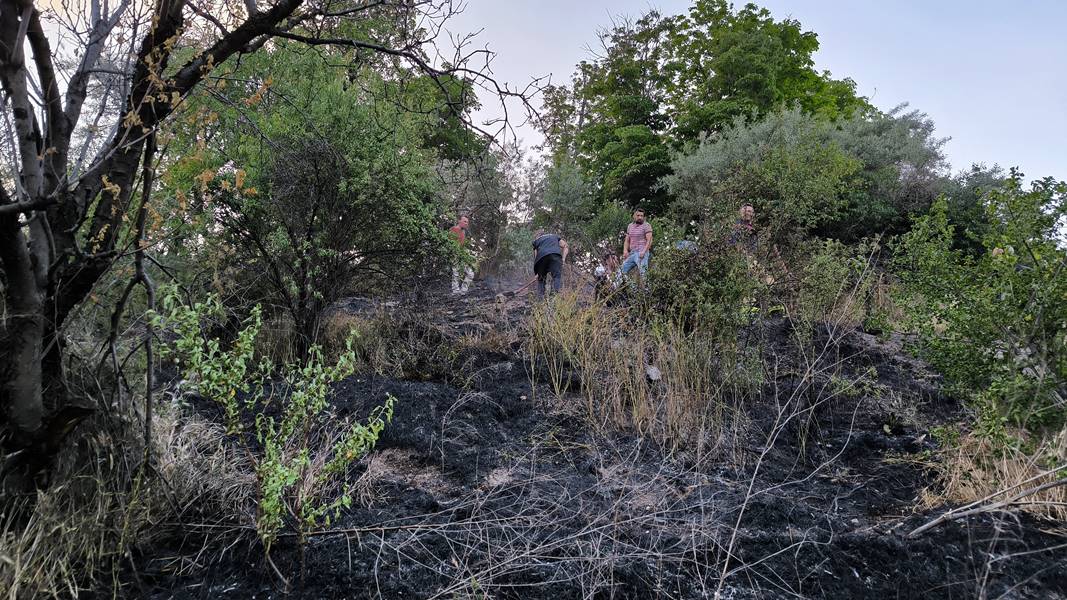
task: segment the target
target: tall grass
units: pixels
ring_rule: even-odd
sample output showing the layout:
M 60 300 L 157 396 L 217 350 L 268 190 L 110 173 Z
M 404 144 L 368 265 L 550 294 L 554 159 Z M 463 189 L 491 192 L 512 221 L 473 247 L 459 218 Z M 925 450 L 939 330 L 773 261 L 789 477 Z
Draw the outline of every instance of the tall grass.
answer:
M 744 404 L 758 389 L 762 380 L 761 366 L 734 343 L 724 343 L 723 338 L 668 323 L 649 324 L 635 320 L 631 311 L 598 303 L 583 305 L 577 296 L 565 294 L 533 307 L 529 318 L 526 351 L 532 374 L 544 380 L 557 398 L 572 390 L 582 397 L 585 416 L 596 426 L 630 429 L 655 438 L 675 448 L 686 446 L 701 453 L 723 449 L 744 422 Z

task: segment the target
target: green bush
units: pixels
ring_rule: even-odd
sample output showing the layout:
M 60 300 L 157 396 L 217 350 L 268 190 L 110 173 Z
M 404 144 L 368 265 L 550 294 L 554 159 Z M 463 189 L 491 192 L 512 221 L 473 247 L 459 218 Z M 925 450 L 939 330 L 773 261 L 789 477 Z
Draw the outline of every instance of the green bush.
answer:
M 337 421 L 329 410 L 327 398 L 331 384 L 351 375 L 357 363 L 351 341 L 332 366 L 324 364 L 320 347 L 312 346 L 304 363 L 286 365 L 274 378 L 267 363 L 253 364 L 254 342 L 262 323 L 258 306 L 253 310 L 230 348 L 223 349 L 218 340 L 206 338 L 201 329 L 202 320 L 219 317 L 225 311 L 216 295 L 191 306 L 182 303 L 172 288 L 163 294 L 160 312 L 152 316 L 156 329 L 174 336 L 163 348 L 162 357 L 172 357 L 181 370 L 187 389 L 219 404 L 225 413 L 227 432 L 234 443 L 246 445 L 257 458 L 258 499 L 256 529 L 267 550 L 288 523 L 301 538 L 322 523 L 327 524 L 342 509 L 352 503 L 345 477 L 351 464 L 371 450 L 391 417 L 395 400 L 392 396 L 372 412 L 366 423 Z
M 747 255 L 729 244 L 726 232 L 705 230 L 694 250 L 675 248 L 669 236 L 659 242 L 655 252 L 654 267 L 649 270 L 646 307 L 652 319 L 666 320 L 685 325 L 687 329 L 700 328 L 716 333 L 719 339 L 735 338 L 738 327 L 747 322 L 756 297 L 766 289 L 750 267 Z
M 662 180 L 676 199 L 672 209 L 679 221 L 732 218 L 743 201 L 755 203 L 758 221 L 770 228 L 780 244 L 805 232 L 849 242 L 883 233 L 904 232 L 910 215 L 926 210 L 944 186 L 944 160 L 940 150 L 943 141 L 933 137 L 933 124 L 924 114 L 897 109 L 883 114 L 857 115 L 832 121 L 795 109 L 773 112 L 758 120 L 736 118 L 729 127 L 674 156 L 671 174 Z M 963 205 L 974 196 L 960 195 Z
M 962 393 L 973 399 L 980 411 L 979 427 L 987 434 L 999 434 L 1007 423 L 1033 430 L 1062 426 L 1067 418 L 1067 256 L 1059 238 L 1067 208 L 1067 185 L 1047 179 L 1034 183 L 1029 190 L 1023 189 L 1019 176 L 1014 173 L 1003 188 L 985 195 L 985 207 L 989 225 L 981 239 L 982 251 L 976 254 L 954 249 L 955 229 L 948 221 L 946 200 L 939 200 L 929 214 L 917 220 L 911 232 L 902 238 L 895 266 L 904 284 L 911 325 L 921 334 L 923 355 Z
M 878 251 L 878 241 L 869 241 L 849 246 L 835 240 L 811 240 L 803 251 L 811 257 L 802 267 L 796 293 L 795 308 L 792 315 L 799 329 L 806 337 L 815 323 L 832 323 L 836 325 L 852 325 L 863 321 L 866 302 L 873 285 L 872 255 Z

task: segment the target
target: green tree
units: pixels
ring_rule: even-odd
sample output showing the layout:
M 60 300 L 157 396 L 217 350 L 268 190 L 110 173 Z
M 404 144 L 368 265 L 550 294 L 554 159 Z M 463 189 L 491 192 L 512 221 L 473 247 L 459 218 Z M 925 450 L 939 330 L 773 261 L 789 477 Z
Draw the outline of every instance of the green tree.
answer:
M 373 71 L 363 72 L 358 86 L 347 71 L 331 66 L 316 54 L 296 50 L 292 44 L 282 43 L 271 51 L 249 57 L 231 71 L 230 78 L 246 84 L 216 89 L 192 102 L 191 110 L 209 110 L 218 116 L 219 128 L 205 144 L 190 138 L 189 159 L 176 165 L 176 176 L 169 179 L 177 194 L 184 189 L 196 189 L 201 206 L 217 226 L 224 247 L 237 250 L 230 259 L 243 265 L 253 297 L 290 314 L 299 335 L 298 351 L 315 342 L 323 309 L 346 293 L 367 293 L 418 271 L 424 261 L 448 251 L 451 246 L 436 220 L 444 209 L 435 193 L 432 168 L 443 143 L 454 153 L 460 148 L 428 133 L 439 130 L 439 114 L 402 110 L 380 98 L 412 93 L 412 88 L 397 90 Z M 270 81 L 258 79 L 257 73 L 272 73 Z M 431 88 L 415 88 L 422 94 Z
M 657 13 L 650 13 L 632 23 L 626 22 L 601 35 L 606 50 L 603 59 L 580 64 L 575 93 L 580 104 L 579 125 L 575 136 L 577 161 L 589 175 L 602 202 L 617 201 L 630 208 L 642 207 L 654 214 L 662 214 L 670 203 L 667 194 L 658 185 L 658 180 L 669 172 L 670 157 L 665 139 L 668 120 L 662 109 L 662 84 L 659 66 L 660 45 L 663 40 L 662 21 Z
M 552 87 L 546 92 L 540 125 L 553 169 L 570 160 L 583 170 L 599 203 L 619 202 L 629 209 L 641 205 L 655 215 L 665 215 L 675 200 L 673 189 L 661 183 L 672 174 L 672 150 L 688 151 L 704 137 L 713 137 L 731 127 L 738 118 L 755 119 L 792 107 L 826 122 L 874 113 L 866 99 L 856 96 L 855 83 L 848 79 L 837 80 L 814 69 L 813 53 L 818 49 L 817 36 L 792 19 L 777 21 L 765 9 L 749 4 L 738 10 L 723 0 L 697 0 L 686 15 L 664 17 L 653 11 L 633 21 L 624 21 L 601 34 L 603 52 L 596 59 L 579 63 L 570 86 Z
M 734 218 L 741 203 L 750 202 L 756 206 L 758 219 L 764 227 L 772 225 L 777 243 L 810 231 L 839 215 L 846 205 L 844 194 L 852 177 L 860 170 L 862 164 L 830 139 L 831 124 L 795 109 L 772 114 L 760 121 L 747 122 L 740 117 L 719 135 L 706 139 L 690 153 L 677 155 L 672 165 L 673 173 L 664 181 L 676 198 L 675 220 L 682 223 L 693 221 L 715 222 Z
M 985 199 L 988 194 L 1003 189 L 1009 179 L 999 166 L 987 167 L 978 163 L 945 182 L 946 214 L 949 224 L 953 226 L 954 238 L 954 247 L 974 255 L 980 254 L 983 249 L 982 240 L 989 232 L 992 225 L 985 207 Z
M 762 115 L 777 109 L 798 104 L 805 112 L 831 119 L 864 113 L 871 108 L 865 99 L 856 95 L 855 83 L 851 79 L 835 80 L 827 73 L 815 72 L 813 54 L 819 47 L 816 33 L 802 30 L 801 24 L 794 19 L 775 20 L 768 10 L 751 3 L 736 11 L 726 0 L 696 0 L 687 14 L 669 19 L 664 70 L 669 77 L 666 98 L 675 122 L 672 138 L 679 143 L 694 141 L 703 133 L 717 131 L 731 123 L 737 116 Z
M 897 111 L 861 115 L 830 121 L 796 107 L 768 114 L 760 120 L 737 119 L 720 133 L 703 139 L 699 145 L 674 157 L 671 174 L 663 180 L 675 198 L 674 219 L 683 223 L 696 219 L 731 218 L 741 202 L 753 202 L 765 221 L 797 234 L 812 233 L 849 242 L 878 234 L 903 232 L 910 218 L 924 212 L 948 184 L 941 147 L 944 141 L 933 137 L 933 124 L 922 113 Z
M 469 64 L 472 54 L 452 65 L 434 66 L 428 57 L 434 54 L 432 30 L 438 30 L 454 11 L 436 4 L 376 2 L 340 9 L 336 4 L 286 0 L 264 3 L 216 3 L 207 8 L 190 6 L 185 0 L 164 0 L 150 5 L 128 2 L 92 4 L 92 11 L 27 3 L 0 11 L 0 38 L 7 57 L 0 69 L 6 123 L 11 123 L 15 148 L 3 172 L 21 175 L 0 185 L 0 263 L 4 284 L 0 293 L 6 309 L 0 322 L 0 435 L 7 449 L 29 455 L 40 465 L 56 453 L 64 436 L 92 409 L 67 385 L 64 325 L 117 263 L 132 254 L 138 257 L 134 281 L 151 293 L 152 281 L 145 268 L 147 226 L 159 205 L 153 198 L 155 165 L 167 143 L 157 144 L 160 128 L 168 124 L 189 95 L 239 57 L 270 49 L 278 38 L 286 38 L 309 48 L 338 47 L 350 49 L 351 66 L 387 67 L 397 81 L 412 73 L 442 80 L 450 76 L 489 82 L 487 68 Z M 58 39 L 48 34 L 43 23 L 50 18 L 84 24 Z M 329 37 L 338 23 L 355 23 L 352 35 Z M 98 83 L 106 87 L 97 106 L 86 104 Z M 121 57 L 110 65 L 103 57 Z M 449 106 L 464 99 L 448 98 Z M 28 477 L 11 474 L 26 484 Z M 204 138 L 213 132 L 204 126 Z

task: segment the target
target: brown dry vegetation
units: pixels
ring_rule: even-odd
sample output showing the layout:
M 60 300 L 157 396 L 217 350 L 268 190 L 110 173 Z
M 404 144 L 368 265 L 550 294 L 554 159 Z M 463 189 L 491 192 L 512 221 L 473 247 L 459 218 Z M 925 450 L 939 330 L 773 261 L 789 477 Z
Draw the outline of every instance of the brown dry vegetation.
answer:
M 932 508 L 946 504 L 973 505 L 991 504 L 1009 499 L 1016 494 L 1061 480 L 1066 476 L 1062 467 L 1057 471 L 1054 466 L 1067 464 L 1067 428 L 1057 434 L 1039 441 L 1033 451 L 1025 452 L 970 433 L 943 451 L 933 465 L 940 475 L 939 485 L 926 491 L 924 498 L 925 505 Z M 1018 509 L 1061 521 L 1067 521 L 1067 482 L 1011 500 L 1005 508 Z
M 97 429 L 98 435 L 82 437 L 59 458 L 60 469 L 51 484 L 9 505 L 0 518 L 0 586 L 5 598 L 70 598 L 87 589 L 120 591 L 132 553 L 151 546 L 154 541 L 185 522 L 230 528 L 249 519 L 255 483 L 250 457 L 238 454 L 224 443 L 224 426 L 187 414 L 174 404 L 162 406 L 156 420 L 152 468 L 140 469 L 143 450 L 138 432 L 120 427 L 130 419 L 116 419 Z
M 568 294 L 532 308 L 526 339 L 531 371 L 544 375 L 557 398 L 570 391 L 578 391 L 583 399 L 586 418 L 598 429 L 631 428 L 677 447 L 685 445 L 711 452 L 729 447 L 729 441 L 745 423 L 744 406 L 762 382 L 763 370 L 752 348 L 723 344 L 696 333 L 686 333 L 675 327 L 657 327 L 635 320 L 626 308 L 612 308 L 600 303 L 585 304 L 576 295 Z

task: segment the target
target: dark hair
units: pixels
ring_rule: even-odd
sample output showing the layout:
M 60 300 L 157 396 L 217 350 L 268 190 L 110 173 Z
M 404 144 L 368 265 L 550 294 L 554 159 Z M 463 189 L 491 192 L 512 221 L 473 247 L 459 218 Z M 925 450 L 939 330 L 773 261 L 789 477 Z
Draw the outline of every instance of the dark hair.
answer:
M 635 213 L 640 212 L 644 215 L 645 211 L 644 209 L 640 207 L 636 207 L 633 211 Z
M 754 207 L 751 203 L 745 202 L 738 208 L 743 208 L 747 207 L 755 209 L 754 208 Z

